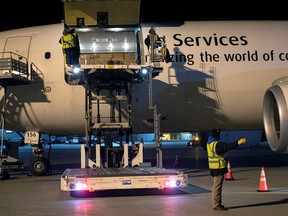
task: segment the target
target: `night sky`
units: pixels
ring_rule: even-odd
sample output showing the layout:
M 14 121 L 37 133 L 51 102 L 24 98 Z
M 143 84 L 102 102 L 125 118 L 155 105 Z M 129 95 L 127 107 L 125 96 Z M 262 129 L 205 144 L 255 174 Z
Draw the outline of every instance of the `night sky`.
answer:
M 262 1 L 261 3 L 253 2 L 251 0 L 247 2 L 243 1 L 230 1 L 230 3 L 218 3 L 221 1 L 213 1 L 211 2 L 202 0 L 198 1 L 180 0 L 172 1 L 172 4 L 171 1 L 149 0 L 142 0 L 141 7 L 140 18 L 142 22 L 158 22 L 167 21 L 200 20 L 288 20 L 288 10 L 284 3 L 275 1 L 269 2 Z M 13 0 L 2 3 L 0 17 L 0 31 L 16 28 L 49 24 L 58 23 L 64 18 L 63 5 L 62 0 L 16 0 Z

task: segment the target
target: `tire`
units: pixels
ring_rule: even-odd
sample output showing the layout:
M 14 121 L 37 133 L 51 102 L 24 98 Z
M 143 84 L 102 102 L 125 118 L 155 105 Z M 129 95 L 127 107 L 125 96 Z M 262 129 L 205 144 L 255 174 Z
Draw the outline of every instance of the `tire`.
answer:
M 36 157 L 35 157 L 30 161 L 29 168 L 32 174 L 36 176 L 40 176 L 47 175 L 50 169 L 50 165 L 49 160 L 43 157 L 39 156 L 38 156 Z

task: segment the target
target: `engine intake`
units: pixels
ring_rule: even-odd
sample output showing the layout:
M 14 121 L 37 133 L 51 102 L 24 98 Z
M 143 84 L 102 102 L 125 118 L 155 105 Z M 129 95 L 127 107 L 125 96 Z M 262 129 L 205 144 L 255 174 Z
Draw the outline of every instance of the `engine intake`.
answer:
M 287 104 L 288 94 L 288 76 L 275 81 L 273 86 L 268 89 L 265 93 L 263 103 L 263 114 L 264 126 L 267 139 L 270 147 L 273 151 L 282 152 L 288 153 L 288 108 Z

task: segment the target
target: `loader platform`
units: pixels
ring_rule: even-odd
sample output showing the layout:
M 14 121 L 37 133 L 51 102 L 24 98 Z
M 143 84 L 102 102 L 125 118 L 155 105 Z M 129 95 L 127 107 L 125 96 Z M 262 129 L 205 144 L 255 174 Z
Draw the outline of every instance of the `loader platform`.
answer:
M 187 174 L 177 170 L 155 167 L 136 167 L 114 168 L 106 168 L 99 167 L 95 168 L 90 168 L 68 169 L 62 174 L 61 179 L 61 191 L 88 191 L 93 192 L 99 190 L 133 189 L 158 189 L 184 187 L 188 186 L 188 178 Z

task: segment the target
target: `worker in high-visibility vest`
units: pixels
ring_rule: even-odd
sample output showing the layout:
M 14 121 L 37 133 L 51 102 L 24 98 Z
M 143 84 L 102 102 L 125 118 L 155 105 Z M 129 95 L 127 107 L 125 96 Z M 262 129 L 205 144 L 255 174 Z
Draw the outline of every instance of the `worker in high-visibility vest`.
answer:
M 75 29 L 70 29 L 65 26 L 62 37 L 60 38 L 59 43 L 62 44 L 62 47 L 65 61 L 67 65 L 71 67 L 75 66 L 79 66 L 79 61 L 80 49 L 78 36 L 75 31 Z
M 246 143 L 246 138 L 242 138 L 235 142 L 231 143 L 226 143 L 219 141 L 220 137 L 220 130 L 218 129 L 213 129 L 211 132 L 209 137 L 208 138 L 207 145 L 208 165 L 209 163 L 210 174 L 213 178 L 212 199 L 212 208 L 215 210 L 225 211 L 228 210 L 223 204 L 222 206 L 222 188 L 224 180 L 224 174 L 228 173 L 227 162 L 224 153 L 236 148 L 240 145 Z
M 164 35 L 162 38 L 162 44 L 163 42 L 161 49 L 162 61 L 167 63 L 171 62 L 171 58 L 170 53 L 167 47 L 165 37 Z
M 153 48 L 157 48 L 161 47 L 162 43 L 162 42 L 159 36 L 152 27 L 149 31 L 149 33 L 146 38 L 144 42 L 149 50 L 151 46 Z

